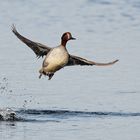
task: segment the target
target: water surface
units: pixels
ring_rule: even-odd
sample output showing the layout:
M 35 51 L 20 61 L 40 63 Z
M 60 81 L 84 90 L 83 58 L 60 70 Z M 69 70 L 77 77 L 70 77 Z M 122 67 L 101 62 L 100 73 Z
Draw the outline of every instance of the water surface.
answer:
M 73 139 L 94 140 L 116 140 L 120 139 L 135 140 L 139 140 L 140 136 L 139 130 L 140 128 L 140 102 L 140 76 L 139 54 L 140 34 L 140 4 L 139 0 L 82 0 L 62 1 L 52 0 L 41 0 L 37 1 L 29 0 L 16 0 L 12 1 L 6 0 L 1 2 L 0 9 L 0 39 L 1 43 L 0 60 L 0 64 L 1 68 L 0 73 L 0 108 L 4 108 L 8 107 L 13 109 L 21 117 L 28 121 L 13 121 L 15 122 L 3 121 L 0 122 L 0 139 L 5 140 L 25 140 L 32 139 L 37 140 L 39 139 L 44 140 L 48 139 L 59 140 L 65 139 L 69 140 Z M 48 45 L 52 47 L 59 45 L 61 36 L 63 32 L 70 31 L 77 40 L 71 41 L 67 44 L 67 48 L 70 53 L 76 55 L 99 62 L 105 62 L 117 59 L 121 60 L 118 63 L 110 67 L 67 67 L 56 73 L 50 82 L 44 76 L 40 81 L 38 71 L 42 64 L 43 59 L 37 59 L 32 51 L 28 48 L 13 35 L 11 31 L 11 26 L 14 22 L 19 32 L 31 39 Z M 51 111 L 45 114 L 37 114 L 40 111 Z M 33 109 L 34 113 L 27 113 Z

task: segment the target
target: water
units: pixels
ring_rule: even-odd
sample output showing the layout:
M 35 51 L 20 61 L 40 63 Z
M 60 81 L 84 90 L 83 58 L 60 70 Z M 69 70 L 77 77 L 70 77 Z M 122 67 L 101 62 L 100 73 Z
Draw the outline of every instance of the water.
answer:
M 140 2 L 137 0 L 80 0 L 74 0 L 68 1 L 62 0 L 58 2 L 57 0 L 24 1 L 18 0 L 12 1 L 7 0 L 1 1 L 0 10 L 0 39 L 1 43 L 0 60 L 0 108 L 2 109 L 7 107 L 12 109 L 20 119 L 13 121 L 0 121 L 0 140 L 25 140 L 32 139 L 37 140 L 39 139 L 44 140 L 49 139 L 56 140 L 71 139 L 75 140 L 79 139 L 88 140 L 116 140 L 120 139 L 135 140 L 140 140 L 140 110 L 139 105 L 140 95 L 140 67 L 139 63 L 140 25 Z M 41 80 L 37 79 L 39 75 L 38 70 L 40 69 L 43 59 L 36 59 L 34 53 L 15 37 L 11 31 L 11 26 L 14 22 L 18 31 L 25 36 L 31 39 L 48 45 L 54 47 L 60 43 L 60 38 L 63 32 L 70 31 L 77 40 L 71 41 L 67 44 L 67 48 L 71 54 L 78 55 L 85 58 L 99 62 L 107 62 L 118 58 L 120 61 L 114 65 L 109 67 L 83 67 L 77 66 L 65 68 L 55 74 L 50 82 L 44 76 Z

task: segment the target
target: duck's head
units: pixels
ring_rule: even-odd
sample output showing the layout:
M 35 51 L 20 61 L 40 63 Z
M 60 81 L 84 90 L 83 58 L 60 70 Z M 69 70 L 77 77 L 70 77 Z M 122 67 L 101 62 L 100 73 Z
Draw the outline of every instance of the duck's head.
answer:
M 65 46 L 67 42 L 67 41 L 71 40 L 75 40 L 77 38 L 73 38 L 70 32 L 66 32 L 62 35 L 61 40 L 61 44 Z

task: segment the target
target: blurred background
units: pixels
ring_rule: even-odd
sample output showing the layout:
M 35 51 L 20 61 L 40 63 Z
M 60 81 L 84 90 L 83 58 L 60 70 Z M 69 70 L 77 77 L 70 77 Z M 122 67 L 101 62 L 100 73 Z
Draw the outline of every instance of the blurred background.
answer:
M 61 0 L 12 0 L 14 1 L 6 0 L 0 2 L 0 40 L 1 44 L 0 59 L 0 108 L 7 107 L 18 109 L 21 108 L 29 109 L 30 108 L 34 109 L 67 110 L 93 111 L 130 112 L 140 112 L 139 104 L 140 96 L 140 71 L 139 58 L 140 50 L 139 46 L 140 42 L 140 0 L 73 0 L 69 1 Z M 105 67 L 87 66 L 83 67 L 77 66 L 67 67 L 56 73 L 50 82 L 46 76 L 41 79 L 37 79 L 39 75 L 38 71 L 42 64 L 43 59 L 41 58 L 38 60 L 33 52 L 28 47 L 15 37 L 11 30 L 12 23 L 14 24 L 19 32 L 26 37 L 34 41 L 42 43 L 52 47 L 59 45 L 61 36 L 64 32 L 69 31 L 77 40 L 68 42 L 67 47 L 70 54 L 76 55 L 98 62 L 106 62 L 118 59 L 120 60 L 114 66 Z M 86 139 L 92 139 L 95 135 L 95 139 L 115 139 L 122 138 L 122 135 L 118 135 L 124 128 L 120 129 L 121 121 L 117 119 L 120 124 L 108 126 L 102 126 L 105 122 L 101 119 L 96 125 L 91 121 L 92 126 L 81 131 L 81 125 L 84 127 L 83 123 L 87 121 L 86 119 L 81 123 L 79 119 L 79 126 L 77 123 L 75 128 L 71 128 L 72 130 L 78 127 L 79 133 L 76 133 L 77 139 L 86 136 Z M 133 127 L 130 126 L 124 133 L 127 140 L 132 139 L 136 139 L 139 135 L 135 130 L 132 134 L 132 130 L 136 127 L 137 122 L 133 122 Z M 17 134 L 18 126 L 12 138 L 15 139 L 18 134 L 23 136 L 22 139 L 29 139 L 29 135 L 40 130 L 35 130 L 25 134 L 19 133 Z M 3 139 L 11 139 L 11 129 L 8 129 L 10 132 L 2 131 Z M 74 139 L 71 134 L 76 131 L 71 131 L 67 136 L 63 138 Z M 44 134 L 41 139 L 52 138 L 51 136 Z M 123 120 L 125 128 L 130 121 L 131 119 L 127 120 L 129 121 Z M 92 130 L 98 128 L 95 126 L 101 126 L 96 133 L 92 133 Z M 72 126 L 70 122 L 69 126 L 65 125 L 62 129 Z M 110 117 L 108 124 L 113 123 Z M 109 128 L 110 132 L 102 133 Z M 24 128 L 29 126 L 24 124 L 23 131 L 25 133 Z M 35 123 L 29 130 L 33 130 Z M 110 133 L 114 134 L 111 138 L 109 134 Z M 5 137 L 5 133 L 9 136 L 10 137 Z M 62 139 L 63 134 L 58 138 Z M 54 127 L 54 131 L 59 128 Z M 41 127 L 41 124 L 36 124 L 40 127 Z M 42 129 L 46 129 L 46 125 Z M 113 132 L 112 128 L 116 129 Z M 6 127 L 4 124 L 2 128 Z M 103 135 L 97 135 L 101 133 Z

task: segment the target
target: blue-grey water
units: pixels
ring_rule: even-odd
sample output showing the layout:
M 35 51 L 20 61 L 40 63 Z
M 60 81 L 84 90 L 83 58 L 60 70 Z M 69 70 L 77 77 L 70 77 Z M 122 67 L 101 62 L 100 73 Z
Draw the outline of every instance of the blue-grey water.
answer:
M 14 1 L 6 0 L 0 2 L 0 65 L 0 109 L 11 108 L 16 114 L 17 120 L 13 121 L 0 121 L 0 140 L 47 140 L 45 139 L 54 140 L 140 140 L 140 60 L 139 56 L 140 52 L 140 0 L 73 0 L 69 1 L 63 0 L 12 0 Z M 108 67 L 81 67 L 79 66 L 67 67 L 56 73 L 50 82 L 46 76 L 41 79 L 37 79 L 39 75 L 38 71 L 42 64 L 43 59 L 41 58 L 38 60 L 33 52 L 14 36 L 11 30 L 11 24 L 15 24 L 18 31 L 25 36 L 37 42 L 44 43 L 51 47 L 59 45 L 61 36 L 65 31 L 70 31 L 77 41 L 68 41 L 67 48 L 70 53 L 76 55 L 99 62 L 106 62 L 119 59 L 119 62 L 112 66 Z

